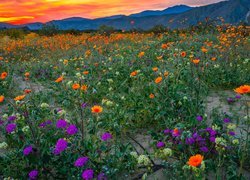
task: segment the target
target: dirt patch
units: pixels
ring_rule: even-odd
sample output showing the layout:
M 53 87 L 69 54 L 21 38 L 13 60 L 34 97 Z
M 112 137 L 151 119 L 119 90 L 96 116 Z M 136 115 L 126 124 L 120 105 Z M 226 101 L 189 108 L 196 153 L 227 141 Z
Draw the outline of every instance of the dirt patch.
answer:
M 37 93 L 41 91 L 45 90 L 45 87 L 40 84 L 41 83 L 29 81 L 25 81 L 22 77 L 18 76 L 14 76 L 13 80 L 16 85 L 17 83 L 18 88 L 23 90 L 26 89 L 31 89 L 33 92 Z

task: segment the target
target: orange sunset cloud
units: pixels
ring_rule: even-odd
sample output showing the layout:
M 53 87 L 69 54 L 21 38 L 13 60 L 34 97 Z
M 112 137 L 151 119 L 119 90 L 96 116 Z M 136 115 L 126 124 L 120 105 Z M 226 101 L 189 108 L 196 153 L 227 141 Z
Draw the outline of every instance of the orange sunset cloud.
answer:
M 184 4 L 192 6 L 196 6 L 208 4 L 220 1 L 218 0 L 139 0 L 135 1 L 119 0 L 0 0 L 0 22 L 6 22 L 14 24 L 19 24 L 35 22 L 46 22 L 51 20 L 67 18 L 68 17 L 76 17 L 95 18 L 114 15 L 121 14 L 127 15 L 145 10 L 161 10 L 166 8 L 172 6 L 179 4 Z

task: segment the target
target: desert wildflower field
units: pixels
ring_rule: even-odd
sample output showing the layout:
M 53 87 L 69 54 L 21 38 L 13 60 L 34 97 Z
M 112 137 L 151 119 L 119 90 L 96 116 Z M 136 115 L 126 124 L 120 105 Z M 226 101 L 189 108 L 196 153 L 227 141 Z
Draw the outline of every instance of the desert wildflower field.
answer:
M 250 94 L 250 47 L 249 28 L 244 26 L 222 25 L 208 29 L 196 27 L 180 30 L 171 30 L 159 33 L 147 32 L 116 32 L 109 34 L 102 33 L 58 34 L 51 36 L 42 36 L 33 32 L 16 39 L 5 36 L 1 36 L 0 44 L 0 179 L 96 179 L 100 180 L 111 179 L 250 179 L 250 120 L 249 116 Z

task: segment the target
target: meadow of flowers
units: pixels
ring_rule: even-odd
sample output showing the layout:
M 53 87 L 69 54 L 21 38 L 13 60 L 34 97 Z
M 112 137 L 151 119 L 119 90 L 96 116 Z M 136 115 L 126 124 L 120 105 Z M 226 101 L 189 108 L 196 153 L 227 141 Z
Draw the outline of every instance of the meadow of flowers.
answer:
M 113 33 L 109 35 L 94 33 L 84 33 L 80 35 L 60 34 L 48 37 L 31 33 L 20 39 L 1 38 L 0 47 L 0 179 L 99 179 L 146 179 L 159 169 L 163 170 L 165 179 L 248 179 L 250 165 L 250 137 L 249 98 L 250 86 L 249 33 L 246 27 L 225 25 L 208 29 L 202 28 L 168 31 L 164 33 Z M 214 108 L 212 112 L 207 112 L 206 97 L 213 91 L 225 91 L 230 91 L 234 96 L 224 98 L 226 103 L 231 107 L 226 113 Z M 138 134 L 149 138 L 148 148 L 144 146 L 145 142 L 137 138 Z M 239 110 L 232 112 L 233 107 Z

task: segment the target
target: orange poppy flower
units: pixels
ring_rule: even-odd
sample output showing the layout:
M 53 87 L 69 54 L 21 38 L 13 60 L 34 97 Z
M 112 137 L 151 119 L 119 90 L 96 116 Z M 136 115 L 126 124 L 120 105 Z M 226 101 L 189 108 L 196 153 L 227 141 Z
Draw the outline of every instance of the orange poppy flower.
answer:
M 103 110 L 104 109 L 100 106 L 96 105 L 91 108 L 92 113 L 97 113 L 97 114 L 102 112 Z
M 8 75 L 8 73 L 7 72 L 3 72 L 2 74 L 1 72 L 1 79 L 5 79 Z
M 201 61 L 199 59 L 195 59 L 191 61 L 195 64 L 197 64 Z
M 134 71 L 130 73 L 130 76 L 136 76 L 138 74 L 137 71 Z
M 207 53 L 209 51 L 204 47 L 202 47 L 201 50 L 203 53 Z
M 159 68 L 155 67 L 151 69 L 155 72 L 159 71 L 158 70 L 158 69 Z
M 234 91 L 240 94 L 246 94 L 250 92 L 250 86 L 248 85 L 243 85 L 235 89 L 234 90 Z
M 184 52 L 181 52 L 181 56 L 184 57 L 186 56 L 186 52 L 182 51 Z
M 24 77 L 29 77 L 30 75 L 29 71 L 28 73 L 27 71 L 24 75 L 26 76 Z
M 5 98 L 2 94 L 0 97 L 0 102 L 1 104 L 4 100 Z
M 203 156 L 199 154 L 192 156 L 189 158 L 188 165 L 195 167 L 199 166 L 199 164 L 200 166 L 203 160 Z
M 152 92 L 149 96 L 149 98 L 153 99 L 155 96 Z
M 25 95 L 21 95 L 14 98 L 15 101 L 20 101 L 24 99 L 25 97 Z
M 89 71 L 84 71 L 83 74 L 85 75 L 89 74 Z
M 143 57 L 145 54 L 145 52 L 140 52 L 138 55 L 139 58 Z
M 216 57 L 212 57 L 211 59 L 212 61 L 216 61 L 217 58 Z
M 27 94 L 31 93 L 32 90 L 30 89 L 26 89 L 23 91 Z
M 164 75 L 166 78 L 169 74 L 169 72 L 167 71 L 166 72 L 165 70 Z
M 76 90 L 80 88 L 80 84 L 76 83 L 72 85 L 72 89 Z
M 161 47 L 163 49 L 165 49 L 169 46 L 166 44 L 162 44 Z
M 157 56 L 156 58 L 158 59 L 156 60 L 160 60 L 164 57 L 162 56 Z
M 88 85 L 82 85 L 81 88 L 81 90 L 86 91 L 88 87 L 86 86 Z
M 58 83 L 63 81 L 63 76 L 60 76 L 59 78 L 54 81 Z
M 161 82 L 162 81 L 162 77 L 157 77 L 155 80 L 156 85 L 157 84 Z

